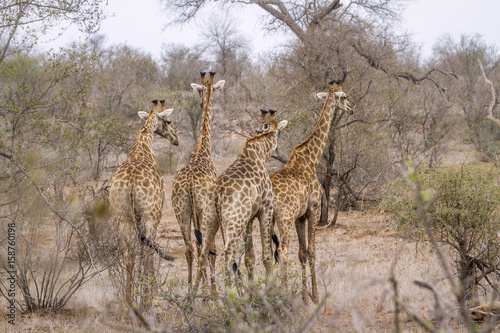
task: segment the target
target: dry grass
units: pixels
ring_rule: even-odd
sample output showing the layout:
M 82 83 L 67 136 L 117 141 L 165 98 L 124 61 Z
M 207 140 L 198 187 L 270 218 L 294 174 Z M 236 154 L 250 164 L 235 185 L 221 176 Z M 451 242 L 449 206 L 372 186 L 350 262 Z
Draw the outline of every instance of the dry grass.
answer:
M 414 285 L 413 279 L 417 277 L 437 285 L 445 300 L 451 303 L 453 299 L 433 253 L 421 243 L 407 242 L 395 236 L 393 226 L 382 213 L 374 211 L 341 213 L 336 227 L 318 231 L 317 262 L 320 292 L 322 296 L 329 295 L 327 302 L 314 326 L 314 331 L 333 331 L 388 332 L 392 330 L 394 307 L 389 296 L 389 282 L 391 263 L 397 258 L 395 274 L 399 283 L 399 294 L 413 310 L 418 312 L 428 320 L 433 321 L 431 309 L 433 302 L 432 294 Z M 33 332 L 45 331 L 52 332 L 120 332 L 121 328 L 138 326 L 131 321 L 114 295 L 105 272 L 82 288 L 69 303 L 66 310 L 59 313 L 37 314 L 22 316 L 18 314 L 16 330 L 5 322 L 0 322 L 0 331 Z M 163 222 L 161 242 L 177 259 L 173 264 L 162 264 L 161 275 L 169 284 L 179 284 L 185 282 L 187 276 L 184 255 L 183 242 L 169 202 Z M 180 318 L 180 313 L 164 313 L 169 308 L 159 297 L 147 318 L 152 322 L 160 326 L 167 318 L 174 321 Z M 297 243 L 293 241 L 291 249 L 291 265 L 297 273 Z M 404 320 L 405 332 L 417 332 L 422 331 L 413 323 Z M 456 318 L 449 322 L 456 332 L 465 331 Z M 255 242 L 257 259 L 260 255 L 258 242 Z M 304 306 L 307 312 L 313 309 L 310 304 Z M 4 318 L 5 306 L 2 302 L 2 318 Z M 222 248 L 222 241 L 217 239 L 218 248 Z M 257 269 L 263 270 L 261 263 Z
M 396 236 L 392 222 L 380 211 L 373 209 L 372 211 L 340 213 L 336 227 L 317 231 L 317 258 L 318 284 L 321 297 L 329 296 L 311 330 L 322 332 L 389 332 L 393 330 L 394 306 L 390 298 L 391 292 L 389 281 L 392 266 L 395 261 L 394 272 L 397 279 L 401 298 L 412 310 L 421 314 L 426 320 L 433 321 L 432 311 L 433 297 L 430 292 L 416 286 L 412 280 L 419 278 L 435 284 L 447 302 L 453 303 L 453 297 L 435 255 L 424 243 L 408 242 Z M 119 332 L 140 327 L 128 315 L 114 293 L 106 271 L 82 287 L 69 302 L 65 310 L 58 313 L 22 315 L 18 313 L 15 328 L 6 322 L 6 302 L 0 299 L 0 332 Z M 160 279 L 170 285 L 182 285 L 187 279 L 183 240 L 174 215 L 170 197 L 173 175 L 165 175 L 165 183 L 167 198 L 161 225 L 158 231 L 158 243 L 169 253 L 178 259 L 172 263 L 161 263 Z M 182 316 L 179 310 L 174 310 L 159 296 L 147 316 L 148 321 L 158 326 L 180 320 Z M 290 267 L 295 276 L 299 275 L 297 242 L 294 238 L 290 245 Z M 454 307 L 447 307 L 452 316 L 449 326 L 456 332 L 465 332 L 458 319 Z M 217 162 L 217 169 L 220 173 L 234 160 L 221 152 Z M 422 332 L 416 324 L 403 318 L 405 332 Z M 259 235 L 254 235 L 256 258 L 260 258 Z M 222 251 L 222 241 L 219 233 L 216 242 L 218 252 Z M 304 308 L 304 313 L 313 311 L 315 305 L 307 304 Z M 263 272 L 263 265 L 259 264 L 256 269 Z

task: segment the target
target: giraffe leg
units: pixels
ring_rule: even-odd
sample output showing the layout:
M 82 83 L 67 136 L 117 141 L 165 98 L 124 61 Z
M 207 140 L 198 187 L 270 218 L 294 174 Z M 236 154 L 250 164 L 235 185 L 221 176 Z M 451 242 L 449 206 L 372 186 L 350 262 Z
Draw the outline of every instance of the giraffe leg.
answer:
M 271 245 L 272 240 L 271 235 L 271 227 L 273 212 L 272 199 L 264 203 L 260 212 L 258 216 L 260 226 L 260 230 L 262 246 L 262 259 L 267 275 L 270 275 L 272 267 L 271 260 L 273 257 Z
M 239 274 L 239 266 L 238 261 L 236 257 L 236 253 L 238 248 L 238 241 L 241 237 L 233 237 L 235 238 L 228 239 L 226 243 L 225 252 L 224 250 L 226 275 L 229 279 L 232 274 L 237 278 Z
M 282 276 L 282 282 L 286 287 L 287 283 L 288 261 L 288 250 L 290 239 L 290 229 L 294 222 L 293 220 L 283 219 L 277 219 L 277 222 L 280 235 L 280 240 L 279 245 L 277 250 L 280 261 L 281 272 Z
M 147 308 L 148 301 L 148 288 L 147 265 L 148 249 L 141 244 L 139 246 L 137 255 L 135 256 L 137 261 L 136 265 L 136 273 L 134 273 L 133 287 L 137 290 L 137 302 L 138 308 L 140 312 L 144 312 Z
M 191 223 L 190 218 L 181 217 L 177 217 L 185 245 L 185 254 L 187 262 L 188 270 L 188 283 L 191 284 L 192 282 L 192 267 L 194 256 L 194 247 L 191 240 Z
M 307 301 L 307 279 L 306 270 L 307 260 L 306 229 L 306 217 L 302 217 L 297 219 L 295 223 L 299 244 L 299 260 L 301 265 L 302 275 L 302 297 L 304 301 Z
M 315 255 L 316 251 L 316 244 L 315 237 L 316 227 L 318 223 L 320 218 L 321 210 L 319 206 L 311 209 L 308 215 L 308 238 L 307 242 L 308 248 L 307 252 L 310 269 L 311 281 L 312 298 L 315 303 L 318 303 L 319 299 L 318 292 L 316 271 L 315 267 L 316 257 Z
M 247 226 L 246 230 L 244 234 L 245 242 L 245 264 L 247 268 L 248 272 L 248 278 L 249 280 L 253 280 L 253 270 L 255 263 L 255 255 L 253 245 L 253 239 L 252 235 L 253 231 L 253 219 L 251 219 L 247 225 Z
M 131 307 L 132 303 L 132 292 L 133 276 L 135 256 L 133 251 L 130 247 L 130 243 L 129 246 L 125 246 L 124 250 L 125 262 L 124 272 L 125 274 L 125 280 L 124 293 L 126 304 Z
M 150 308 L 152 306 L 153 302 L 154 287 L 156 282 L 155 279 L 154 260 L 154 256 L 155 252 L 151 249 L 147 249 L 146 254 L 147 252 L 146 263 L 146 279 L 147 286 L 146 290 L 147 294 L 145 301 L 146 309 Z
M 121 262 L 119 271 L 123 272 L 122 281 L 118 280 L 118 287 L 119 285 L 127 306 L 132 306 L 132 297 L 134 274 L 134 267 L 136 256 L 134 249 L 136 249 L 138 245 L 134 238 L 135 230 L 131 230 L 130 222 L 122 216 L 122 219 L 117 220 L 118 230 L 120 237 L 119 243 L 123 256 L 123 262 Z
M 141 310 L 144 311 L 151 307 L 153 299 L 155 270 L 154 272 L 154 261 L 155 251 L 151 248 L 141 243 L 141 254 L 139 259 L 141 262 L 141 270 L 140 281 L 144 286 L 142 289 L 143 294 L 141 298 Z M 161 218 L 159 211 L 152 214 L 145 222 L 144 237 L 154 243 L 156 239 L 156 231 L 159 224 L 153 221 L 159 221 Z
M 203 239 L 201 246 L 201 251 L 198 272 L 195 285 L 198 286 L 200 281 L 204 282 L 207 278 L 207 260 L 208 258 L 210 263 L 211 279 L 211 283 L 212 289 L 215 285 L 214 273 L 215 265 L 215 237 L 219 227 L 215 209 L 210 209 L 212 210 L 202 215 L 205 217 L 204 221 L 205 222 L 201 224 Z

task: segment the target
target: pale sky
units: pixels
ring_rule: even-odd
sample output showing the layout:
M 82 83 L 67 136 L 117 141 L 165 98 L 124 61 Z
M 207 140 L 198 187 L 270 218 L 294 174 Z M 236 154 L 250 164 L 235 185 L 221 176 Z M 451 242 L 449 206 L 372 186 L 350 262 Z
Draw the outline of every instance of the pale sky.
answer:
M 488 44 L 495 44 L 500 48 L 500 0 L 410 0 L 403 16 L 402 29 L 406 30 L 413 34 L 414 41 L 422 46 L 423 55 L 428 56 L 431 52 L 433 44 L 444 34 L 449 33 L 457 40 L 461 34 L 481 34 Z M 183 44 L 187 46 L 200 42 L 198 25 L 210 19 L 210 11 L 205 11 L 194 21 L 182 27 L 174 27 L 162 30 L 169 19 L 162 13 L 159 0 L 109 0 L 107 11 L 116 15 L 106 19 L 102 25 L 100 33 L 105 34 L 108 39 L 108 45 L 125 43 L 130 46 L 136 47 L 157 57 L 161 54 L 161 44 L 174 43 Z M 240 32 L 251 42 L 253 56 L 257 56 L 261 52 L 267 51 L 278 45 L 283 36 L 274 34 L 266 35 L 259 29 L 258 18 L 263 12 L 259 7 L 246 5 L 235 13 L 234 17 L 244 17 L 241 22 Z M 65 35 L 49 45 L 55 47 L 78 39 L 78 35 L 72 28 Z

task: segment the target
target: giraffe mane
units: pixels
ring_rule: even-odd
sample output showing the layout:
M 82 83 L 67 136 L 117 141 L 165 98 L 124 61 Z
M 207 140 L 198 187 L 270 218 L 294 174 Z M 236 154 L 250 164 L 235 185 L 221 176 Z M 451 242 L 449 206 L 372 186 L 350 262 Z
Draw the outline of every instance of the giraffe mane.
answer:
M 294 147 L 290 156 L 289 161 L 290 161 L 297 151 L 299 151 L 311 138 L 317 129 L 320 123 L 320 121 L 325 115 L 328 100 L 333 97 L 332 96 L 333 92 L 331 88 L 330 88 L 328 92 L 328 94 L 327 99 L 326 99 L 321 113 L 319 118 L 318 119 L 314 128 L 308 138 L 301 143 Z

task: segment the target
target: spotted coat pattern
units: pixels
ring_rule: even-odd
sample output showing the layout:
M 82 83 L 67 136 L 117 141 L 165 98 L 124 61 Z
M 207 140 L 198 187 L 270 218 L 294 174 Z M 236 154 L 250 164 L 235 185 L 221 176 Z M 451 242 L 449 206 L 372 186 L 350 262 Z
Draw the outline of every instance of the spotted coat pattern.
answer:
M 220 89 L 224 86 L 225 80 L 220 80 L 215 84 L 213 83 L 215 73 L 210 73 L 209 79 L 205 79 L 205 73 L 201 73 L 201 85 L 192 84 L 193 89 L 199 93 L 201 98 L 201 105 L 203 109 L 200 137 L 196 147 L 191 154 L 186 165 L 178 171 L 174 177 L 172 193 L 172 201 L 175 215 L 180 227 L 185 246 L 185 254 L 188 266 L 188 282 L 192 284 L 192 276 L 194 253 L 194 246 L 192 242 L 191 228 L 193 223 L 197 240 L 197 253 L 199 258 L 201 234 L 204 234 L 204 227 L 208 221 L 216 220 L 212 192 L 217 176 L 216 171 L 211 156 L 211 131 L 212 109 L 212 97 L 215 90 Z
M 306 266 L 309 262 L 311 283 L 311 296 L 314 302 L 318 302 L 318 292 L 315 266 L 316 250 L 315 231 L 321 214 L 321 200 L 323 189 L 316 175 L 316 170 L 325 147 L 330 128 L 330 124 L 335 110 L 338 109 L 352 114 L 353 110 L 348 101 L 340 83 L 332 81 L 328 93 L 319 93 L 318 97 L 326 99 L 322 112 L 312 133 L 308 139 L 295 147 L 286 165 L 270 175 L 274 191 L 274 206 L 273 222 L 279 226 L 280 242 L 278 249 L 278 255 L 286 273 L 288 257 L 288 248 L 292 229 L 295 224 L 299 243 L 299 260 L 302 267 L 303 296 L 305 300 L 307 293 L 307 283 Z
M 270 230 L 273 208 L 273 196 L 272 185 L 265 164 L 276 148 L 278 136 L 281 129 L 285 127 L 288 122 L 284 121 L 278 124 L 275 120 L 273 126 L 269 132 L 257 135 L 247 140 L 242 152 L 234 162 L 219 177 L 216 182 L 214 194 L 218 225 L 214 225 L 211 230 L 216 232 L 219 224 L 221 228 L 225 246 L 224 251 L 225 265 L 227 275 L 231 271 L 238 273 L 243 252 L 242 245 L 244 241 L 244 234 L 252 232 L 252 222 L 255 217 L 259 220 L 262 246 L 262 258 L 267 273 L 271 273 L 271 263 Z M 247 242 L 245 260 L 249 273 L 249 277 L 253 278 L 252 267 L 254 260 L 251 242 Z M 206 258 L 209 248 L 205 246 L 202 249 L 202 257 Z M 215 233 L 211 233 L 206 237 L 215 238 Z
M 168 117 L 173 110 L 166 110 L 165 101 L 161 101 L 160 105 L 155 99 L 154 108 L 150 110 L 147 120 L 139 135 L 138 139 L 126 161 L 121 164 L 115 172 L 112 179 L 110 190 L 110 205 L 114 223 L 117 223 L 125 259 L 126 271 L 124 296 L 127 304 L 131 304 L 131 298 L 134 269 L 134 265 L 137 260 L 142 263 L 143 272 L 153 277 L 153 255 L 146 255 L 144 259 L 140 254 L 152 251 L 144 243 L 153 244 L 156 238 L 156 231 L 161 218 L 164 201 L 163 176 L 152 148 L 153 138 L 153 132 L 169 140 L 172 144 L 178 145 L 177 135 L 171 126 Z M 138 115 L 143 116 L 148 114 L 140 111 Z

